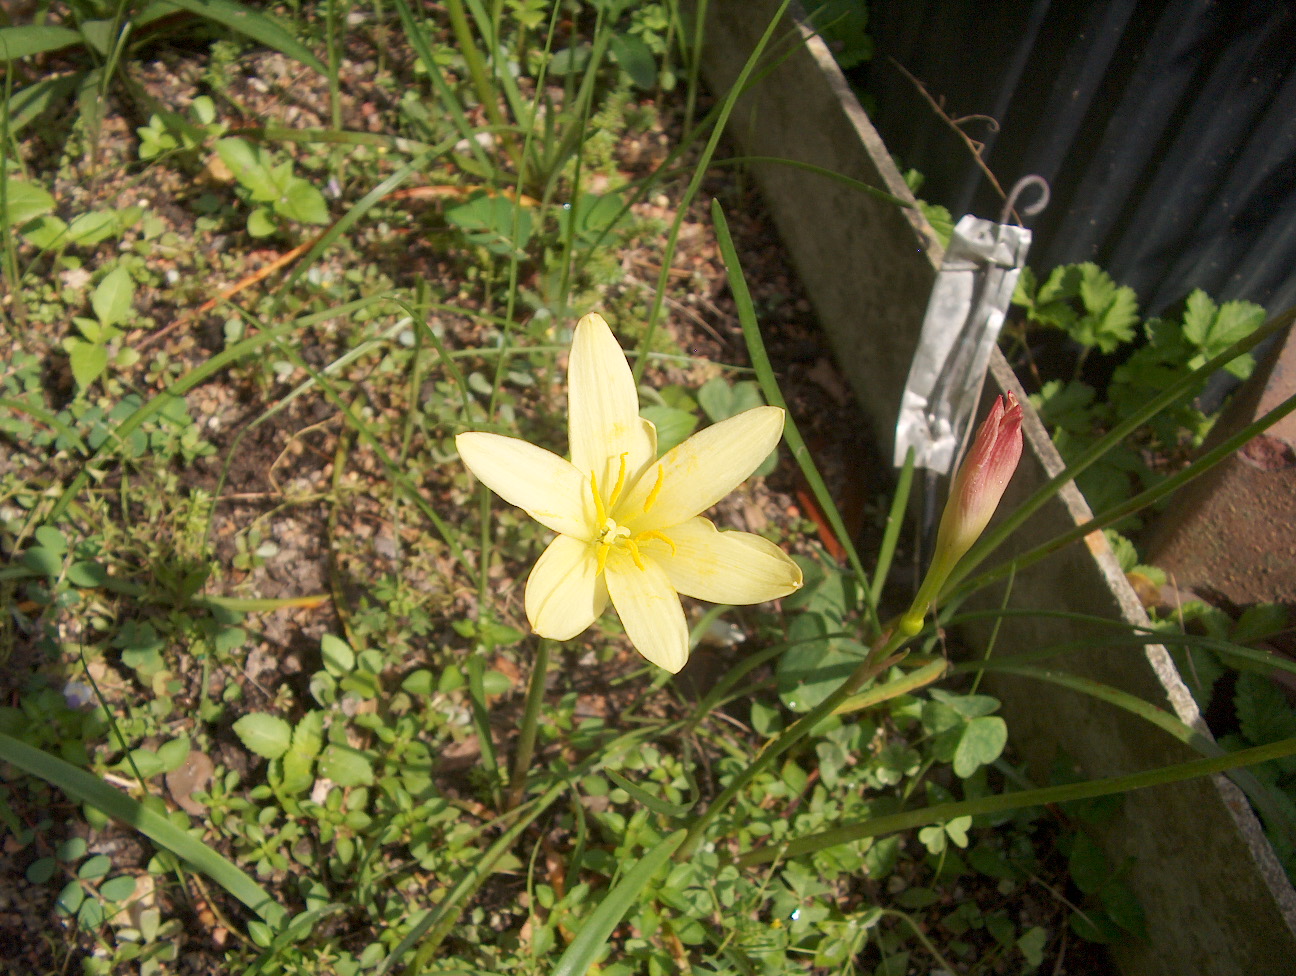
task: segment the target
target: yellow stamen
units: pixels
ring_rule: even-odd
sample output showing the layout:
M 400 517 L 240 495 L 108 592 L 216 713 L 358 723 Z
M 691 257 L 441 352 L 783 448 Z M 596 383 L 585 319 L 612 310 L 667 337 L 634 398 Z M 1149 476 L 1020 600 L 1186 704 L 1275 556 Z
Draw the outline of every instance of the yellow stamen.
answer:
M 598 546 L 596 555 L 597 563 L 597 574 L 601 574 L 605 571 L 608 552 L 611 547 L 608 543 L 603 543 Z
M 664 466 L 658 463 L 656 480 L 654 486 L 645 500 L 643 508 L 644 513 L 647 513 L 655 503 L 664 484 Z
M 601 497 L 595 472 L 591 472 L 591 487 L 594 501 L 596 508 L 596 520 L 599 525 L 603 525 L 607 519 L 607 514 Z
M 640 554 L 638 546 L 634 538 L 626 538 L 622 543 L 629 551 L 634 562 L 638 569 L 642 570 L 646 569 L 645 565 Z
M 673 541 L 667 535 L 660 531 L 656 530 L 646 530 L 638 534 L 636 538 L 640 541 L 644 541 L 650 539 L 656 539 L 666 543 L 670 548 L 673 556 L 677 553 L 677 548 Z
M 626 477 L 626 459 L 629 452 L 624 452 L 620 455 L 619 464 L 619 470 L 617 479 L 608 501 L 607 505 L 609 509 L 614 508 L 624 486 Z

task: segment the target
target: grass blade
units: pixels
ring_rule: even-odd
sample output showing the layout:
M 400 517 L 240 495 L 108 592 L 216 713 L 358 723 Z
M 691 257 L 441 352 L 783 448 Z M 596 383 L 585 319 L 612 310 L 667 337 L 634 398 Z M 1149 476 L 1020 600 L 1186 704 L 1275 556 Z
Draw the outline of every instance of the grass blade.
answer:
M 767 403 L 785 409 L 784 439 L 844 550 L 864 594 L 871 594 L 872 587 L 838 509 L 815 465 L 807 447 L 784 401 L 761 337 L 753 305 L 723 211 L 718 201 L 713 201 L 711 211 L 718 244 L 725 266 L 750 358 Z M 881 629 L 872 600 L 867 604 L 875 634 Z
M 83 44 L 83 37 L 78 31 L 62 26 L 30 24 L 0 28 L 0 63 L 16 60 L 27 56 Z
M 182 9 L 198 17 L 218 23 L 232 31 L 243 35 L 300 62 L 325 76 L 328 72 L 324 64 L 279 20 L 233 0 L 164 0 L 165 4 Z
M 88 803 L 114 818 L 132 827 L 204 874 L 257 914 L 272 927 L 278 928 L 286 918 L 286 911 L 245 872 L 208 846 L 162 816 L 105 783 L 91 773 L 10 736 L 0 733 L 0 758 L 29 774 L 50 783 L 78 802 Z
M 971 800 L 939 804 L 916 810 L 878 817 L 800 838 L 788 844 L 760 847 L 739 857 L 736 864 L 745 867 L 795 857 L 843 844 L 932 824 L 945 823 L 958 817 L 998 813 L 1055 803 L 1063 803 L 1187 780 L 1261 763 L 1296 754 L 1296 737 L 1216 757 L 1195 760 L 1138 773 L 1058 786 L 992 795 Z
M 684 839 L 686 831 L 679 830 L 666 837 L 651 850 L 620 880 L 588 918 L 562 956 L 551 976 L 583 976 L 595 963 L 615 927 L 638 901 L 643 890 L 660 868 L 666 864 Z

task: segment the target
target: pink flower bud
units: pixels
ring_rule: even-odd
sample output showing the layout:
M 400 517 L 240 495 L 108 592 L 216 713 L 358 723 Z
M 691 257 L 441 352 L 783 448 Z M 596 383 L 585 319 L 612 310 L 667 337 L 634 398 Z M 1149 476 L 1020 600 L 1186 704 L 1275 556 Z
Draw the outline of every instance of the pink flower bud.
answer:
M 932 562 L 916 597 L 899 624 L 903 632 L 911 636 L 921 630 L 927 610 L 935 599 L 955 566 L 981 535 L 996 509 L 1009 481 L 1019 462 L 1023 446 L 1021 430 L 1022 408 L 1010 391 L 1005 408 L 1004 397 L 997 398 L 989 415 L 978 429 L 974 443 L 953 481 L 950 495 L 939 526 Z
M 934 561 L 948 567 L 957 562 L 980 536 L 994 513 L 1010 479 L 1019 462 L 1023 445 L 1021 430 L 1022 410 L 1013 393 L 1008 392 L 1006 408 L 1003 397 L 997 398 L 992 410 L 978 430 L 973 445 L 954 479 L 950 498 L 944 511 L 938 531 Z

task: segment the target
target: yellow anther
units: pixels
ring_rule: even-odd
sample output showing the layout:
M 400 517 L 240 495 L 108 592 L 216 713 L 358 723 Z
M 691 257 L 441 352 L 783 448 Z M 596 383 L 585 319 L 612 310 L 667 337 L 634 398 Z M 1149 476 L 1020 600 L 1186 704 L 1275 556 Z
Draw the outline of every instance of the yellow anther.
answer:
M 597 574 L 601 574 L 605 571 L 608 552 L 611 548 L 610 544 L 603 543 L 598 546 L 596 555 L 597 563 Z
M 629 452 L 624 452 L 620 455 L 619 464 L 619 470 L 616 482 L 608 501 L 608 508 L 614 508 L 624 486 L 626 477 L 626 459 Z
M 677 552 L 677 548 L 673 541 L 663 532 L 656 530 L 647 530 L 638 534 L 635 538 L 641 541 L 652 539 L 656 539 L 666 543 L 674 556 Z
M 664 484 L 664 466 L 658 463 L 656 480 L 654 485 L 644 503 L 643 510 L 646 514 L 655 503 Z

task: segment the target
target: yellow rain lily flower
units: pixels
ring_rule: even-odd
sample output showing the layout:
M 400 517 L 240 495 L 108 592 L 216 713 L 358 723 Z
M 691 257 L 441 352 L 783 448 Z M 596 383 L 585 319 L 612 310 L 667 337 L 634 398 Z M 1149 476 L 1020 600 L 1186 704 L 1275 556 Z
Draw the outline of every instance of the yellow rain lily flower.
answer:
M 800 568 L 772 542 L 751 533 L 719 530 L 701 514 L 747 479 L 780 440 L 784 419 L 782 409 L 766 406 L 751 409 L 703 430 L 658 459 L 655 426 L 638 415 L 638 394 L 627 360 L 603 317 L 593 313 L 581 319 L 575 330 L 568 372 L 570 461 L 520 439 L 482 432 L 463 433 L 455 439 L 461 458 L 474 475 L 505 500 L 525 510 L 534 519 L 558 533 L 531 570 L 525 589 L 525 612 L 537 635 L 564 641 L 585 631 L 612 601 L 631 641 L 646 659 L 674 673 L 683 668 L 688 656 L 688 630 L 679 594 L 723 604 L 755 604 L 790 594 L 803 583 Z

